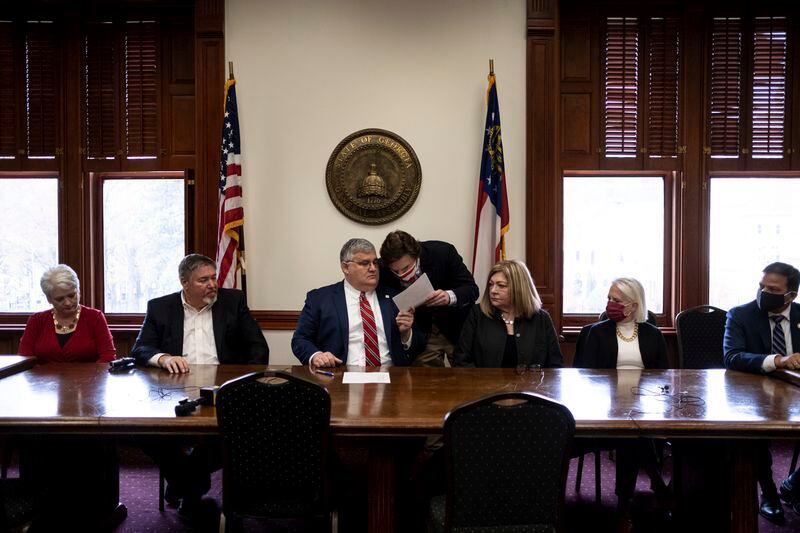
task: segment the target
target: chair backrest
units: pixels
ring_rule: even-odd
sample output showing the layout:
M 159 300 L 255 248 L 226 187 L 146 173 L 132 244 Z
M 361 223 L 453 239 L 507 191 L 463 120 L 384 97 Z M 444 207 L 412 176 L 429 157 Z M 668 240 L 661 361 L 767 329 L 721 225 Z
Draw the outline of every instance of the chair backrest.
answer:
M 219 388 L 216 400 L 217 419 L 223 447 L 223 512 L 275 518 L 319 515 L 328 512 L 328 486 L 327 469 L 331 407 L 330 396 L 324 387 L 282 371 L 266 371 L 249 374 L 227 382 Z
M 514 526 L 513 531 L 550 531 L 555 527 L 562 504 L 575 422 L 569 410 L 561 404 L 529 392 L 508 392 L 494 394 L 455 408 L 445 416 L 444 428 L 448 481 L 445 515 L 445 531 L 457 531 L 461 528 L 499 528 L 503 526 Z
M 679 368 L 695 369 L 712 368 L 724 368 L 724 355 L 723 342 L 726 319 L 726 311 L 709 305 L 703 305 L 684 310 L 676 316 L 676 328 L 678 344 Z

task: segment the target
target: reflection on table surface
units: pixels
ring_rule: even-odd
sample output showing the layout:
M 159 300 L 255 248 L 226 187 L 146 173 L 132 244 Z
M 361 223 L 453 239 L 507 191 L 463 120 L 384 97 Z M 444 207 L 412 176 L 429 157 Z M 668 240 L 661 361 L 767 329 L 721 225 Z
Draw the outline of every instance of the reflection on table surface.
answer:
M 514 369 L 380 368 L 391 375 L 391 384 L 342 385 L 342 375 L 346 369 L 334 369 L 334 377 L 311 372 L 307 367 L 269 367 L 284 370 L 326 386 L 332 397 L 332 430 L 342 434 L 422 434 L 441 430 L 444 414 L 455 406 L 496 391 L 531 391 L 565 404 L 576 418 L 578 434 L 624 434 L 772 437 L 800 432 L 800 387 L 765 376 L 722 370 L 627 370 L 552 369 L 519 373 Z M 120 374 L 110 374 L 105 365 L 79 364 L 46 364 L 0 379 L 0 429 L 142 432 L 212 432 L 216 430 L 215 409 L 205 406 L 188 417 L 175 417 L 174 406 L 182 398 L 198 398 L 200 386 L 216 385 L 249 372 L 265 370 L 259 365 L 195 365 L 189 374 L 171 375 L 160 369 L 139 367 Z

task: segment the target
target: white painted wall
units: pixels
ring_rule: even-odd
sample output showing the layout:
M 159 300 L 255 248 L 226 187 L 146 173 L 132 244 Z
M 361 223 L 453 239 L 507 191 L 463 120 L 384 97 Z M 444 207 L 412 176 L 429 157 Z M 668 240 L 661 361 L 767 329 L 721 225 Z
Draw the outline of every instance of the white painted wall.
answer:
M 379 247 L 387 232 L 402 228 L 422 240 L 438 239 L 451 242 L 471 262 L 477 183 L 481 154 L 489 57 L 494 59 L 498 83 L 511 219 L 507 249 L 511 257 L 524 258 L 525 86 L 525 0 L 226 0 L 226 57 L 234 62 L 242 139 L 248 272 L 248 302 L 253 309 L 301 310 L 307 290 L 342 279 L 337 253 L 348 237 L 366 237 Z M 364 127 L 391 130 L 410 143 L 421 161 L 422 187 L 415 205 L 396 222 L 374 228 L 348 220 L 335 209 L 326 192 L 325 170 L 330 153 L 345 136 Z M 266 332 L 275 364 L 296 362 L 289 348 L 291 332 Z

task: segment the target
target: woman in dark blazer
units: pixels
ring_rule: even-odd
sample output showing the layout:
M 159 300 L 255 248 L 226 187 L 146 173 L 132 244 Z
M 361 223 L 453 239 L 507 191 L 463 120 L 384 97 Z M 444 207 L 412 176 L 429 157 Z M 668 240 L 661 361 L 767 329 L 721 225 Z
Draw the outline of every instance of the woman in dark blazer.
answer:
M 473 306 L 464 324 L 456 354 L 456 366 L 487 367 L 513 367 L 538 365 L 542 367 L 561 367 L 563 360 L 553 323 L 549 315 L 541 306 L 541 300 L 526 265 L 520 261 L 503 261 L 496 264 L 489 273 L 481 302 Z
M 647 312 L 643 287 L 638 281 L 632 278 L 620 278 L 613 281 L 609 291 L 606 312 L 608 318 L 591 326 L 582 349 L 575 355 L 574 366 L 581 368 L 624 369 L 663 369 L 668 368 L 665 339 L 658 328 L 646 322 Z
M 640 282 L 632 278 L 619 278 L 613 281 L 609 291 L 606 309 L 607 319 L 591 325 L 581 350 L 575 354 L 574 367 L 616 369 L 625 372 L 634 372 L 634 382 L 638 382 L 638 371 L 645 369 L 662 369 L 668 367 L 664 337 L 658 328 L 646 322 L 647 314 L 644 290 Z M 639 468 L 645 468 L 658 495 L 662 495 L 667 489 L 655 466 L 656 459 L 653 453 L 654 445 L 652 440 L 639 439 L 617 442 L 616 479 L 616 489 L 621 525 L 629 521 L 629 504 L 634 492 Z M 619 379 L 626 377 L 620 374 Z

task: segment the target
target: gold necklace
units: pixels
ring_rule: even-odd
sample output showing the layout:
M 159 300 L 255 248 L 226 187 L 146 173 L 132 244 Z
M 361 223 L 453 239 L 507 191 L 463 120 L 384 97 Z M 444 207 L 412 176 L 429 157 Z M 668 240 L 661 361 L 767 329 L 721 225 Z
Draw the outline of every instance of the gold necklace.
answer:
M 616 331 L 616 336 L 624 342 L 632 342 L 637 338 L 638 334 L 638 323 L 634 323 L 633 334 L 629 337 L 625 337 L 620 330 L 619 326 L 617 326 Z
M 69 324 L 65 326 L 59 323 L 56 317 L 55 309 L 52 312 L 54 325 L 57 332 L 63 334 L 68 333 L 74 331 L 77 325 L 80 315 L 81 308 L 79 304 L 77 312 L 73 320 Z

